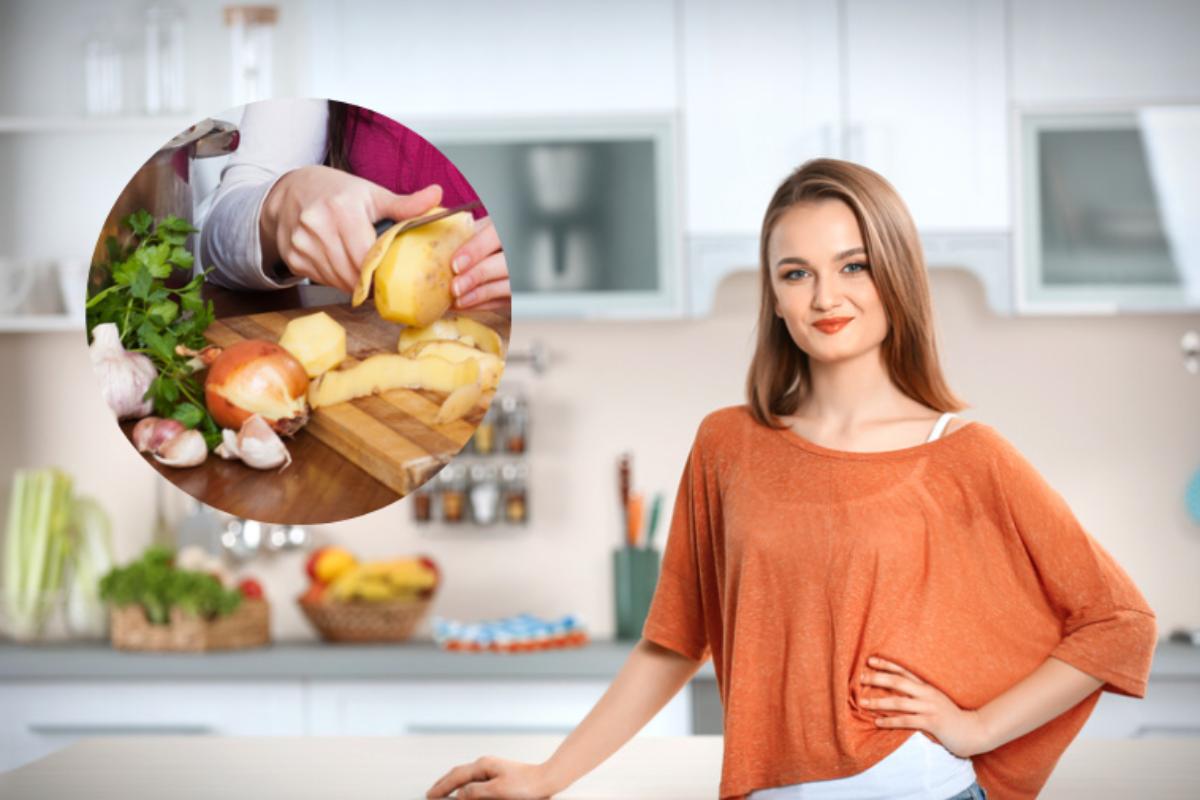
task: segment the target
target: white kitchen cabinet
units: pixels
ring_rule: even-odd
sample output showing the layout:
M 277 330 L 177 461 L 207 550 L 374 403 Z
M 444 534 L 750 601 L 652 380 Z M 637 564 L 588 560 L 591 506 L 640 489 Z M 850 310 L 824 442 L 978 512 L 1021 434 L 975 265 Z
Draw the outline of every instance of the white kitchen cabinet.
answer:
M 757 234 L 769 199 L 783 178 L 805 159 L 839 152 L 840 123 L 837 25 L 839 4 L 834 0 L 798 3 L 779 0 L 731 3 L 714 0 L 698 0 L 681 4 L 680 30 L 685 169 L 687 192 L 686 229 L 690 235 Z
M 567 734 L 583 719 L 612 683 L 606 680 L 519 680 L 393 682 L 389 681 L 314 681 L 309 685 L 307 695 L 308 732 L 312 735 L 388 736 L 437 733 L 474 734 L 540 733 Z M 691 686 L 680 691 L 641 731 L 642 735 L 675 736 L 692 734 Z
M 660 111 L 675 107 L 676 100 L 674 29 L 675 3 L 670 0 L 585 0 L 569 3 L 546 0 L 517 0 L 500 4 L 483 0 L 459 0 L 449 14 L 446 7 L 433 3 L 398 3 L 381 0 L 310 0 L 306 7 L 311 37 L 304 80 L 307 95 L 337 98 L 373 108 L 403 123 L 415 116 L 464 117 Z
M 929 265 L 971 269 L 986 288 L 989 304 L 1000 314 L 1011 310 L 1008 130 L 1004 6 L 1002 0 L 920 0 L 901 4 L 870 0 L 824 0 L 800 4 L 765 1 L 733 5 L 704 1 L 681 5 L 682 110 L 685 136 L 688 308 L 693 317 L 707 313 L 716 287 L 729 272 L 757 268 L 760 220 L 774 190 L 792 169 L 812 157 L 829 156 L 864 163 L 893 183 L 908 206 L 925 241 Z
M 1196 714 L 1200 706 L 1200 681 L 1189 679 L 1164 679 L 1150 680 L 1145 698 L 1133 698 L 1108 692 L 1103 693 L 1093 713 L 1078 735 L 1087 738 L 1154 738 L 1175 737 L 1200 738 L 1200 717 Z
M 1196 47 L 1196 34 L 1200 27 L 1200 4 L 1190 0 L 1144 0 L 1134 3 L 1123 0 L 1010 0 L 1012 100 L 1017 106 L 1051 104 L 1153 104 L 1197 100 L 1200 71 L 1200 48 Z
M 845 157 L 878 171 L 895 186 L 922 232 L 949 230 L 1001 230 L 1009 227 L 1007 100 L 1004 3 L 1000 0 L 922 0 L 900 4 L 883 0 L 845 0 Z
M 304 731 L 302 688 L 300 682 L 236 681 L 91 682 L 5 681 L 0 687 L 0 771 L 14 768 L 87 737 L 130 735 L 301 735 Z

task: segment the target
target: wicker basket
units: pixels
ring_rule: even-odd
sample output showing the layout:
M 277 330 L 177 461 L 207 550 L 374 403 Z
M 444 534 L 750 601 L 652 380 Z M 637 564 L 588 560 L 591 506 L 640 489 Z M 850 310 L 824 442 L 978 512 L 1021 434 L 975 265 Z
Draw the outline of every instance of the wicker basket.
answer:
M 169 625 L 150 624 L 140 604 L 110 609 L 111 639 L 113 647 L 123 650 L 201 652 L 213 650 L 249 648 L 266 645 L 270 642 L 269 619 L 269 604 L 264 600 L 246 598 L 232 614 L 209 621 L 175 608 L 171 608 Z
M 415 598 L 417 599 L 372 602 L 362 601 L 336 602 L 308 602 L 299 598 L 298 604 L 307 618 L 325 640 L 339 642 L 399 642 L 409 639 L 426 615 L 432 604 L 432 598 Z

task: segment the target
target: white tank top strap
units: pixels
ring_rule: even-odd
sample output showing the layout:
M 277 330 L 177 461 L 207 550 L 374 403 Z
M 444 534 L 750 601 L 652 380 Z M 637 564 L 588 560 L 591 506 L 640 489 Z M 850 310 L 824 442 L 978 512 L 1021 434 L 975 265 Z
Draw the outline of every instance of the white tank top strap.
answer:
M 946 426 L 953 417 L 958 416 L 952 412 L 944 412 L 935 424 L 927 441 L 931 442 L 939 438 L 942 434 Z

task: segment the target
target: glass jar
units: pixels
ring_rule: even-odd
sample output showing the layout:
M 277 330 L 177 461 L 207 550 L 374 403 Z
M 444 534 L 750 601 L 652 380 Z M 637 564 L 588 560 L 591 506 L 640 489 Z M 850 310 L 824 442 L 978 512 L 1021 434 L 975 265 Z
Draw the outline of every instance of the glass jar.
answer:
M 449 463 L 438 475 L 438 487 L 442 518 L 443 523 L 459 523 L 464 520 L 467 502 L 466 491 L 467 476 L 464 466 Z
M 505 520 L 510 523 L 525 523 L 528 519 L 527 484 L 528 474 L 528 467 L 524 464 L 509 463 L 502 466 L 500 473 L 503 490 L 503 503 Z
M 273 57 L 275 30 L 279 10 L 274 6 L 258 5 L 241 5 L 224 7 L 224 20 L 229 29 L 231 64 L 231 105 L 238 106 L 274 96 Z
M 484 464 L 476 464 L 471 466 L 469 471 L 470 481 L 470 487 L 469 492 L 472 516 L 477 524 L 487 525 L 496 522 L 499 512 L 500 490 L 497 475 L 497 470 L 494 465 Z
M 494 452 L 496 441 L 497 420 L 499 415 L 497 403 L 492 403 L 483 417 L 472 438 L 474 452 L 484 455 L 488 455 Z
M 524 398 L 516 395 L 506 395 L 500 399 L 500 406 L 503 419 L 503 448 L 505 452 L 518 454 L 526 452 L 527 440 L 527 417 L 526 404 Z
M 185 110 L 185 85 L 184 14 L 179 6 L 168 3 L 157 3 L 148 7 L 145 12 L 145 109 L 148 114 L 177 113 Z

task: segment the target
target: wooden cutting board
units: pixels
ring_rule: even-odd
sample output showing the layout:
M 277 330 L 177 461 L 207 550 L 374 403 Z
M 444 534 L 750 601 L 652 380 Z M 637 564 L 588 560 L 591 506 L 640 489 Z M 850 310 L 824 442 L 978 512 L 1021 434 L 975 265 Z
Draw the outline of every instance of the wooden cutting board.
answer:
M 402 497 L 425 482 L 461 450 L 475 430 L 492 398 L 487 392 L 474 409 L 462 419 L 440 426 L 433 421 L 445 394 L 426 390 L 399 389 L 314 410 L 307 424 L 294 437 L 313 436 Z M 292 309 L 221 318 L 212 323 L 204 334 L 214 344 L 225 347 L 247 339 L 279 340 L 289 319 L 324 311 L 347 330 L 347 357 L 341 368 L 349 367 L 372 354 L 395 352 L 402 325 L 381 319 L 370 302 L 354 310 L 347 304 Z M 507 342 L 509 331 L 508 316 L 489 311 L 456 312 L 496 329 Z

